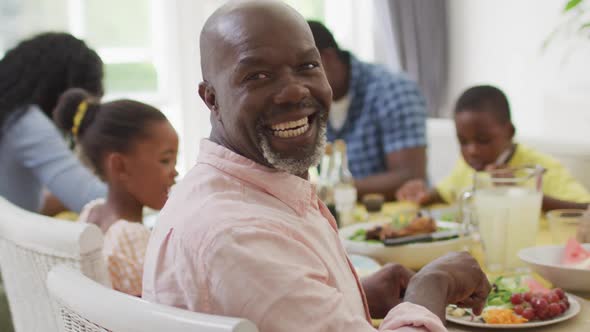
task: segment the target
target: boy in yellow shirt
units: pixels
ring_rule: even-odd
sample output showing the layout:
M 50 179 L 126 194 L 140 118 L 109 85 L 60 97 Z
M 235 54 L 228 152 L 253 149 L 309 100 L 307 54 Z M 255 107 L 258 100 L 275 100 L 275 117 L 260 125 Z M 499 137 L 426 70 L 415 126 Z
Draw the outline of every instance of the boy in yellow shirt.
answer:
M 555 159 L 513 141 L 515 128 L 511 121 L 509 103 L 503 92 L 497 88 L 490 86 L 475 86 L 465 91 L 458 100 L 455 107 L 455 122 L 457 135 L 460 144 L 462 156 L 449 176 L 440 182 L 435 188 L 429 189 L 423 180 L 412 180 L 405 183 L 396 194 L 397 199 L 410 201 L 423 205 L 438 203 L 453 203 L 463 191 L 472 188 L 474 171 L 483 171 L 487 169 L 533 165 L 539 165 L 546 170 L 543 179 L 543 210 L 571 208 L 587 208 L 590 202 L 590 194 L 581 184 L 577 182 L 565 167 Z

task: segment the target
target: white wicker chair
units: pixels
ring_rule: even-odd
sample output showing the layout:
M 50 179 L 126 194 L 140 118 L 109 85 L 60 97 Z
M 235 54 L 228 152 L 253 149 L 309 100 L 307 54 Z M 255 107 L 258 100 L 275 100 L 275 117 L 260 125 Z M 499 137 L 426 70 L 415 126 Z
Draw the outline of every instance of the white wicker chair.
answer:
M 102 254 L 103 237 L 101 231 L 93 225 L 57 220 L 23 210 L 0 197 L 0 266 L 12 316 L 14 328 L 18 332 L 49 332 L 60 331 L 56 313 L 57 309 L 52 302 L 46 287 L 47 274 L 54 265 L 65 264 L 82 271 L 85 275 L 106 285 L 110 285 Z
M 52 269 L 48 276 L 47 285 L 50 293 L 60 308 L 62 328 L 66 332 L 104 332 L 108 331 L 119 332 L 189 332 L 193 331 L 204 332 L 258 332 L 254 324 L 247 320 L 243 319 L 210 315 L 192 312 L 168 306 L 151 303 L 136 297 L 130 296 L 103 286 L 84 276 L 78 271 L 66 266 L 57 266 Z

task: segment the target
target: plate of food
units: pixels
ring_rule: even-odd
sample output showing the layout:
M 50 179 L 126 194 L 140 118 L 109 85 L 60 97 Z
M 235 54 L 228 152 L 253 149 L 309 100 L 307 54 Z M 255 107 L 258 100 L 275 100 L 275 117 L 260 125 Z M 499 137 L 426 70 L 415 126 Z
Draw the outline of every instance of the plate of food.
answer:
M 463 250 L 472 240 L 471 235 L 462 234 L 460 225 L 453 222 L 438 221 L 428 216 L 423 215 L 415 211 L 398 213 L 391 216 L 386 216 L 384 220 L 354 224 L 340 229 L 340 237 L 348 253 L 368 256 L 383 264 L 390 262 L 395 262 L 403 265 L 411 269 L 419 269 L 431 261 L 451 251 Z
M 561 288 L 548 289 L 543 286 L 532 277 L 513 277 L 509 278 L 499 277 L 493 283 L 492 290 L 488 297 L 482 314 L 478 316 L 474 315 L 470 310 L 451 305 L 447 307 L 446 317 L 447 321 L 466 326 L 500 329 L 513 328 L 531 328 L 554 324 L 573 318 L 580 312 L 581 306 L 574 296 L 564 292 Z

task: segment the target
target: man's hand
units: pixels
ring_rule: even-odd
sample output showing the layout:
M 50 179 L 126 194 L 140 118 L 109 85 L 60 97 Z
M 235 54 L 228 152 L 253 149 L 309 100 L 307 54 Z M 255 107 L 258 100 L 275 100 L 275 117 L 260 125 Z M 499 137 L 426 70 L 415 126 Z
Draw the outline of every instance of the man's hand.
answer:
M 450 253 L 436 260 L 425 266 L 421 272 L 425 274 L 434 273 L 445 273 L 449 278 L 449 286 L 447 294 L 447 300 L 448 304 L 455 304 L 473 309 L 475 314 L 481 314 L 487 297 L 491 289 L 491 286 L 485 274 L 481 269 L 477 261 L 471 255 L 466 252 L 457 252 L 455 253 Z
M 375 319 L 384 318 L 391 309 L 402 301 L 406 289 L 414 272 L 399 264 L 389 263 L 372 275 L 362 279 L 361 283 L 365 292 L 371 317 Z
M 427 187 L 426 182 L 422 179 L 415 179 L 407 182 L 397 191 L 396 196 L 397 201 L 409 201 L 421 205 L 427 204 L 431 200 L 431 196 L 430 192 Z
M 481 314 L 491 287 L 489 281 L 477 262 L 472 256 L 465 252 L 448 254 L 435 260 L 426 266 L 412 278 L 404 300 L 424 306 L 436 314 L 444 321 L 446 304 L 456 304 L 463 307 L 472 308 L 475 314 Z

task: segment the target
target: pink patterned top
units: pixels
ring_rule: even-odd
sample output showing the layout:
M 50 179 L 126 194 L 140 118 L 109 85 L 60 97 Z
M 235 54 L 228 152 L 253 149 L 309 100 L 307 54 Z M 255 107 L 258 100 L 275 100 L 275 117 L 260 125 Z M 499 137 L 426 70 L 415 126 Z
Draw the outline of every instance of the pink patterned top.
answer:
M 113 289 L 135 296 L 141 296 L 142 292 L 142 280 L 144 260 L 147 247 L 150 235 L 149 229 L 142 224 L 137 222 L 131 222 L 124 220 L 119 220 L 110 226 L 104 235 L 104 242 L 103 253 L 109 273 Z M 92 213 L 99 213 L 100 206 L 105 204 L 104 199 L 98 199 L 86 205 L 81 214 L 79 220 L 86 223 Z

